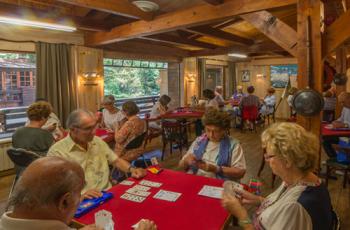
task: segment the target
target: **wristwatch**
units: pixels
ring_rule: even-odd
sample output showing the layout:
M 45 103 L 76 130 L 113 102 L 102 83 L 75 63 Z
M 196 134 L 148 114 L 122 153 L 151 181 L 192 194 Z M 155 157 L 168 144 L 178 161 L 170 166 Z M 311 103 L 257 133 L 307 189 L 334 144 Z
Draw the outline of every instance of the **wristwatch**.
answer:
M 252 224 L 252 222 L 250 218 L 248 216 L 247 218 L 242 220 L 238 220 L 238 225 L 241 227 L 245 227 L 247 225 Z

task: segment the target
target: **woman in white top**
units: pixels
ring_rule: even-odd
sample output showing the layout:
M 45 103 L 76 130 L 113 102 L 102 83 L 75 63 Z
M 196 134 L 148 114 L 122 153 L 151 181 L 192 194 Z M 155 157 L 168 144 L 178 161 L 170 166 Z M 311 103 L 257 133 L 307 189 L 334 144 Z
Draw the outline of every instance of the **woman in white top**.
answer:
M 170 103 L 171 99 L 168 95 L 162 95 L 152 108 L 150 115 L 150 118 L 157 118 L 161 115 L 166 114 L 164 113 L 168 112 L 168 104 Z M 159 122 L 150 122 L 149 125 L 149 127 L 157 129 L 159 129 L 161 128 Z
M 104 109 L 103 108 L 102 114 L 102 118 L 101 127 L 109 129 L 114 131 L 119 129 L 121 126 L 126 120 L 126 119 L 124 115 L 119 109 L 115 107 L 115 100 L 114 96 L 110 95 L 107 95 L 102 99 L 102 103 L 101 103 Z
M 206 99 L 205 106 L 206 109 L 210 107 L 217 109 L 219 109 L 219 104 L 217 100 L 216 101 L 216 96 L 214 92 L 213 91 L 209 89 L 205 89 L 204 91 L 203 89 L 203 97 Z
M 205 133 L 200 136 L 196 139 L 180 162 L 180 167 L 191 173 L 202 176 L 224 179 L 239 180 L 245 174 L 246 164 L 242 148 L 239 141 L 227 135 L 227 131 L 230 127 L 230 115 L 226 112 L 220 111 L 216 109 L 210 108 L 206 112 L 202 120 L 205 127 Z
M 265 150 L 264 158 L 269 164 L 274 174 L 280 177 L 283 181 L 280 187 L 274 192 L 265 198 L 236 188 L 234 188 L 234 193 L 242 197 L 237 199 L 233 194 L 223 193 L 222 205 L 234 216 L 238 218 L 238 223 L 243 229 L 270 230 L 278 229 L 289 230 L 299 229 L 308 230 L 327 230 L 332 229 L 333 222 L 332 215 L 332 208 L 328 191 L 326 187 L 321 181 L 313 172 L 316 166 L 317 162 L 319 144 L 318 139 L 315 135 L 306 131 L 303 127 L 294 123 L 286 122 L 282 123 L 275 123 L 263 132 L 262 137 L 262 144 Z M 259 205 L 252 220 L 248 217 L 248 213 L 242 204 Z
M 269 88 L 267 91 L 267 95 L 265 97 L 263 101 L 263 104 L 260 111 L 261 114 L 264 115 L 272 114 L 274 111 L 275 110 L 276 98 L 274 94 L 275 93 L 275 89 L 273 88 Z

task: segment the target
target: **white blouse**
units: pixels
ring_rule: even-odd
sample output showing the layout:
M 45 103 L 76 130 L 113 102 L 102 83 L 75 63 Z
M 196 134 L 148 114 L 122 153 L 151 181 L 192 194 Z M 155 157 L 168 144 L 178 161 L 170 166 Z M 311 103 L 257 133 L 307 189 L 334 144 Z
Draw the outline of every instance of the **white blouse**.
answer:
M 119 124 L 125 117 L 123 113 L 120 110 L 116 113 L 110 113 L 107 109 L 103 109 L 102 113 L 103 115 L 103 120 L 106 127 L 107 128 L 113 130 L 119 129 Z

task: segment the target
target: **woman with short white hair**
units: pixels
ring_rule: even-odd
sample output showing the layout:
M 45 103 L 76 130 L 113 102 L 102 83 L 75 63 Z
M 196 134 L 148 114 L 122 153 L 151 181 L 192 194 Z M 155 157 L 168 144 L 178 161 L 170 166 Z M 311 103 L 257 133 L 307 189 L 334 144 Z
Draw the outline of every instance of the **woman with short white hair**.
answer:
M 314 135 L 308 132 L 302 127 L 294 123 L 288 123 L 284 122 L 271 125 L 262 135 L 262 145 L 265 150 L 264 157 L 269 164 L 274 174 L 280 177 L 283 181 L 280 187 L 274 192 L 265 198 L 261 196 L 257 196 L 245 191 L 235 189 L 235 192 L 241 195 L 241 200 L 231 194 L 223 193 L 222 205 L 233 215 L 238 218 L 239 225 L 245 229 L 276 229 L 291 230 L 298 229 L 309 230 L 314 229 L 321 230 L 332 229 L 332 208 L 328 191 L 324 184 L 321 181 L 313 172 L 317 164 L 319 144 L 318 138 Z M 242 205 L 244 204 L 259 205 L 251 222 L 246 210 Z
M 113 95 L 108 95 L 104 96 L 101 103 L 104 109 L 102 111 L 102 118 L 101 127 L 109 129 L 114 131 L 119 129 L 121 126 L 126 120 L 126 118 L 122 112 L 116 107 L 115 106 L 115 99 Z

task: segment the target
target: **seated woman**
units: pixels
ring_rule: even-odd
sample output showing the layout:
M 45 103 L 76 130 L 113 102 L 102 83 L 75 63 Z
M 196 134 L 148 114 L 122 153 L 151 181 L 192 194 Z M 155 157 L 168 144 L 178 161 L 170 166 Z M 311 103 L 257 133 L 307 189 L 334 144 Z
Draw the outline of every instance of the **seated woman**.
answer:
M 64 130 L 60 121 L 57 115 L 53 112 L 53 108 L 51 104 L 44 98 L 37 98 L 35 102 L 45 102 L 49 104 L 51 108 L 51 112 L 46 122 L 41 128 L 46 130 L 50 132 L 56 141 L 57 141 L 63 138 L 65 134 L 65 130 Z M 30 125 L 29 124 L 29 120 L 28 120 L 25 125 L 26 126 Z
M 260 110 L 260 112 L 263 116 L 268 115 L 274 113 L 276 101 L 276 98 L 274 94 L 275 93 L 275 89 L 273 88 L 269 88 L 267 91 L 267 95 L 265 97 L 262 102 L 263 104 Z
M 105 95 L 101 103 L 103 107 L 102 114 L 101 128 L 106 128 L 113 131 L 118 130 L 125 121 L 126 119 L 124 115 L 119 109 L 115 107 L 115 99 L 113 95 L 107 95 L 106 97 Z
M 27 110 L 27 114 L 29 121 L 28 125 L 24 127 L 18 128 L 15 132 L 12 137 L 12 144 L 14 148 L 20 148 L 32 151 L 42 156 L 46 155 L 49 149 L 54 142 L 54 139 L 50 132 L 41 128 L 47 121 L 51 113 L 51 105 L 45 101 L 35 102 L 35 103 L 31 104 Z
M 321 179 L 316 176 L 313 172 L 316 166 L 317 162 L 319 143 L 316 136 L 308 132 L 302 127 L 294 123 L 289 123 L 285 122 L 272 124 L 262 135 L 262 145 L 265 150 L 265 159 L 269 164 L 274 174 L 280 177 L 283 182 L 277 190 L 265 198 L 261 196 L 254 195 L 246 191 L 234 189 L 236 193 L 241 194 L 241 200 L 231 194 L 223 193 L 222 204 L 231 214 L 238 218 L 239 225 L 245 229 L 279 229 L 288 230 L 301 229 L 305 230 L 320 229 L 332 229 L 332 209 L 329 194 L 325 185 L 321 183 Z M 243 204 L 259 205 L 251 221 Z
M 168 104 L 170 103 L 171 99 L 168 95 L 162 95 L 152 108 L 150 115 L 150 118 L 156 118 L 164 114 L 168 111 Z M 159 123 L 157 122 L 150 122 L 149 125 L 149 127 L 156 129 L 160 129 L 161 128 Z
M 205 99 L 204 108 L 206 109 L 210 107 L 217 109 L 219 109 L 219 104 L 217 100 L 216 101 L 216 96 L 214 92 L 213 91 L 209 89 L 205 89 L 204 91 L 203 89 L 203 96 Z
M 290 108 L 290 118 L 288 119 L 293 120 L 294 120 L 296 116 L 296 112 L 293 108 L 293 102 L 294 96 L 297 92 L 299 90 L 295 87 L 291 87 L 288 92 L 287 102 Z
M 214 109 L 208 109 L 202 119 L 205 129 L 205 133 L 194 141 L 186 154 L 180 162 L 180 167 L 184 168 L 187 171 L 191 171 L 195 174 L 203 176 L 225 179 L 239 180 L 245 174 L 246 164 L 241 145 L 237 140 L 227 135 L 227 130 L 230 126 L 230 115 L 224 112 Z
M 138 158 L 141 154 L 143 150 L 142 145 L 138 148 L 127 150 L 125 148 L 132 140 L 145 132 L 145 122 L 137 116 L 139 109 L 135 102 L 131 101 L 126 101 L 122 106 L 122 111 L 126 117 L 127 120 L 120 129 L 115 131 L 115 143 L 116 141 L 115 149 L 115 153 L 120 157 L 130 162 Z

